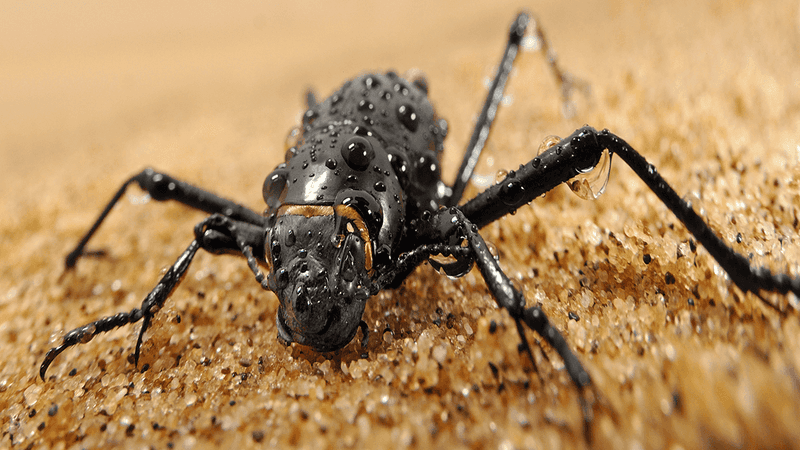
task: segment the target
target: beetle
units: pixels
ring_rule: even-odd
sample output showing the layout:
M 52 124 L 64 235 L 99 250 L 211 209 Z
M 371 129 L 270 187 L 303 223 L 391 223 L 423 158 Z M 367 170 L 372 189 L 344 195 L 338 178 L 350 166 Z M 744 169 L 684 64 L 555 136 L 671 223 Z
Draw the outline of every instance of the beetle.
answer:
M 262 191 L 267 208 L 263 215 L 164 173 L 149 168 L 125 181 L 66 260 L 67 269 L 73 268 L 80 257 L 88 253 L 86 245 L 129 186 L 136 183 L 157 201 L 173 200 L 211 215 L 195 226 L 195 237 L 138 308 L 100 319 L 66 333 L 60 345 L 49 350 L 38 372 L 43 380 L 52 361 L 67 348 L 90 341 L 95 335 L 142 320 L 133 358 L 137 364 L 143 339 L 153 317 L 182 279 L 198 250 L 243 255 L 258 283 L 280 299 L 276 320 L 279 341 L 308 346 L 318 351 L 338 350 L 351 341 L 360 329 L 366 341 L 369 327 L 361 320 L 368 299 L 382 290 L 397 287 L 417 266 L 427 261 L 450 276 L 459 277 L 476 265 L 495 299 L 514 318 L 524 351 L 533 359 L 524 328 L 530 328 L 558 352 L 572 381 L 581 394 L 585 424 L 591 421 L 591 411 L 582 393 L 593 386 L 590 375 L 539 306 L 530 306 L 499 265 L 478 231 L 564 182 L 585 195 L 598 195 L 605 186 L 592 184 L 583 175 L 594 170 L 605 172 L 614 154 L 623 160 L 673 212 L 744 292 L 770 291 L 800 295 L 800 279 L 753 266 L 717 236 L 701 218 L 636 150 L 610 131 L 583 127 L 564 139 L 547 143 L 541 154 L 467 202 L 460 201 L 488 137 L 510 73 L 531 19 L 523 12 L 512 22 L 506 47 L 453 185 L 448 187 L 441 179 L 440 161 L 448 124 L 437 116 L 427 96 L 428 86 L 424 79 L 405 80 L 393 72 L 365 74 L 350 80 L 322 103 L 309 93 L 300 133 L 283 163 L 266 177 Z M 550 65 L 566 94 L 579 84 L 550 57 Z M 535 30 L 545 52 L 548 46 L 539 28 Z M 430 259 L 438 254 L 451 258 L 448 262 Z

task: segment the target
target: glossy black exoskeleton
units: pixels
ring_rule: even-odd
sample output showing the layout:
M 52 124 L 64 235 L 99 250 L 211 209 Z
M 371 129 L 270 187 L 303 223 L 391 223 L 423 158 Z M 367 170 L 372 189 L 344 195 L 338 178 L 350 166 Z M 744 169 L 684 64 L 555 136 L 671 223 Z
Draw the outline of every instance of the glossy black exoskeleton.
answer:
M 367 299 L 384 286 L 374 284 L 380 276 L 391 273 L 394 262 L 413 247 L 413 235 L 406 230 L 406 218 L 419 216 L 423 211 L 434 212 L 440 203 L 444 186 L 441 180 L 438 157 L 443 148 L 444 122 L 437 120 L 422 82 L 410 83 L 391 72 L 384 74 L 368 74 L 349 81 L 337 92 L 323 102 L 311 104 L 304 118 L 301 135 L 287 152 L 286 161 L 267 177 L 263 191 L 267 207 L 267 259 L 271 264 L 267 285 L 282 300 L 277 320 L 280 339 L 307 345 L 319 351 L 336 350 L 347 344 L 356 333 Z
M 541 336 L 563 359 L 567 372 L 581 393 L 586 432 L 593 413 L 583 391 L 592 386 L 590 376 L 539 306 L 527 306 L 525 298 L 504 273 L 477 230 L 515 210 L 564 182 L 583 194 L 597 195 L 605 186 L 592 186 L 580 177 L 597 166 L 610 167 L 610 157 L 617 154 L 675 214 L 727 272 L 734 283 L 745 292 L 770 291 L 800 295 L 800 279 L 749 265 L 748 260 L 728 247 L 640 154 L 613 133 L 583 127 L 564 139 L 552 142 L 540 155 L 464 204 L 458 204 L 486 141 L 508 77 L 530 21 L 524 12 L 512 22 L 507 45 L 453 186 L 442 183 L 439 160 L 448 125 L 437 117 L 427 97 L 428 88 L 425 79 L 405 80 L 393 73 L 363 75 L 350 81 L 320 104 L 311 93 L 301 129 L 282 163 L 264 180 L 263 195 L 267 208 L 263 215 L 165 174 L 147 168 L 124 183 L 65 262 L 68 269 L 86 252 L 85 245 L 130 184 L 135 182 L 155 200 L 174 200 L 212 215 L 195 226 L 195 238 L 139 307 L 91 323 L 68 332 L 60 345 L 47 352 L 39 372 L 43 380 L 51 362 L 66 349 L 112 329 L 143 319 L 133 357 L 136 363 L 149 321 L 182 279 L 199 248 L 212 253 L 234 253 L 244 256 L 258 283 L 278 296 L 280 304 L 276 319 L 279 340 L 327 351 L 343 348 L 361 328 L 366 342 L 368 327 L 361 319 L 367 300 L 381 290 L 398 286 L 418 265 L 426 261 L 451 276 L 462 276 L 476 265 L 499 305 L 506 309 L 515 322 L 524 349 L 533 360 L 525 333 L 526 326 Z M 566 101 L 572 89 L 581 85 L 559 68 L 540 29 L 534 27 L 534 35 L 548 58 Z M 429 258 L 439 254 L 450 258 L 446 264 Z

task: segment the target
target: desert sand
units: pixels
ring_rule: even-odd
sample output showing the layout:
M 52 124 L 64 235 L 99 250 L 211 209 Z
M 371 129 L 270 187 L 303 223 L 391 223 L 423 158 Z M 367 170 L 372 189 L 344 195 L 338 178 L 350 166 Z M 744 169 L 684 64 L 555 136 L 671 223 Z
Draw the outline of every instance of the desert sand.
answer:
M 260 289 L 240 257 L 199 254 L 183 283 L 153 320 L 138 369 L 130 361 L 139 325 L 125 327 L 68 350 L 53 363 L 44 382 L 37 375 L 44 354 L 69 330 L 100 317 L 135 308 L 192 238 L 192 227 L 204 216 L 175 204 L 156 204 L 132 188 L 91 243 L 108 256 L 81 260 L 74 271 L 64 272 L 63 259 L 124 179 L 149 165 L 260 210 L 263 178 L 283 159 L 285 136 L 302 114 L 305 90 L 312 88 L 325 98 L 347 79 L 370 70 L 423 71 L 429 82 L 431 100 L 450 126 L 443 166 L 446 181 L 452 180 L 514 15 L 525 7 L 537 16 L 565 68 L 591 85 L 591 95 L 577 97 L 574 117 L 564 118 L 557 86 L 542 55 L 529 50 L 520 57 L 482 163 L 476 168 L 476 186 L 494 182 L 496 173 L 529 161 L 547 135 L 565 136 L 584 124 L 613 130 L 645 155 L 727 242 L 759 264 L 800 277 L 800 6 L 796 0 L 680 2 L 441 2 L 421 7 L 407 1 L 376 4 L 275 6 L 244 2 L 202 7 L 193 2 L 84 3 L 77 5 L 37 1 L 0 8 L 0 250 L 0 447 L 27 448 L 345 448 L 640 448 L 800 448 L 800 308 L 795 296 L 765 295 L 781 312 L 738 290 L 690 234 L 620 160 L 614 160 L 605 195 L 587 202 L 561 187 L 481 231 L 497 249 L 500 264 L 526 293 L 529 304 L 540 303 L 591 374 L 597 392 L 590 443 L 583 436 L 578 394 L 552 348 L 534 346 L 539 375 L 520 352 L 514 322 L 495 305 L 476 269 L 454 281 L 423 265 L 400 288 L 372 298 L 363 317 L 372 332 L 365 359 L 357 340 L 338 352 L 322 354 L 276 341 L 276 296 Z

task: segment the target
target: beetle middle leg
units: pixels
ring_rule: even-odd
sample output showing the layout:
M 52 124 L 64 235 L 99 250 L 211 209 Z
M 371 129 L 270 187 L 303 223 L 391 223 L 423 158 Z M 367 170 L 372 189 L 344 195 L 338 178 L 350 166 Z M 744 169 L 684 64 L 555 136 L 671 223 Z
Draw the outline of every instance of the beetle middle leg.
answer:
M 219 213 L 237 220 L 253 224 L 265 225 L 265 218 L 244 206 L 166 174 L 148 168 L 124 182 L 77 245 L 65 258 L 65 267 L 69 269 L 73 268 L 79 257 L 90 253 L 84 250 L 88 242 L 100 226 L 114 206 L 120 199 L 130 185 L 136 183 L 155 200 L 160 201 L 174 200 L 192 208 L 206 212 L 210 214 Z

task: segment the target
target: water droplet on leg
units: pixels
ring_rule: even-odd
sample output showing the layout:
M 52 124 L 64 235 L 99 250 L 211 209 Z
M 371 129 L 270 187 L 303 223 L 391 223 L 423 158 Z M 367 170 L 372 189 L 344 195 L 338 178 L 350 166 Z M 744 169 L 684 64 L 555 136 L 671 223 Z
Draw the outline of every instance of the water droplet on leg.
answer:
M 561 141 L 561 137 L 554 135 L 548 135 L 542 142 L 539 147 L 537 152 L 537 156 L 542 154 L 543 152 L 556 145 Z
M 495 184 L 498 184 L 505 180 L 505 179 L 508 175 L 508 171 L 504 170 L 506 169 L 500 169 L 502 170 L 498 170 L 495 176 Z
M 604 150 L 597 164 L 593 167 L 576 176 L 566 183 L 574 193 L 583 199 L 590 200 L 598 198 L 605 190 L 610 176 L 611 164 L 612 157 L 608 150 Z

